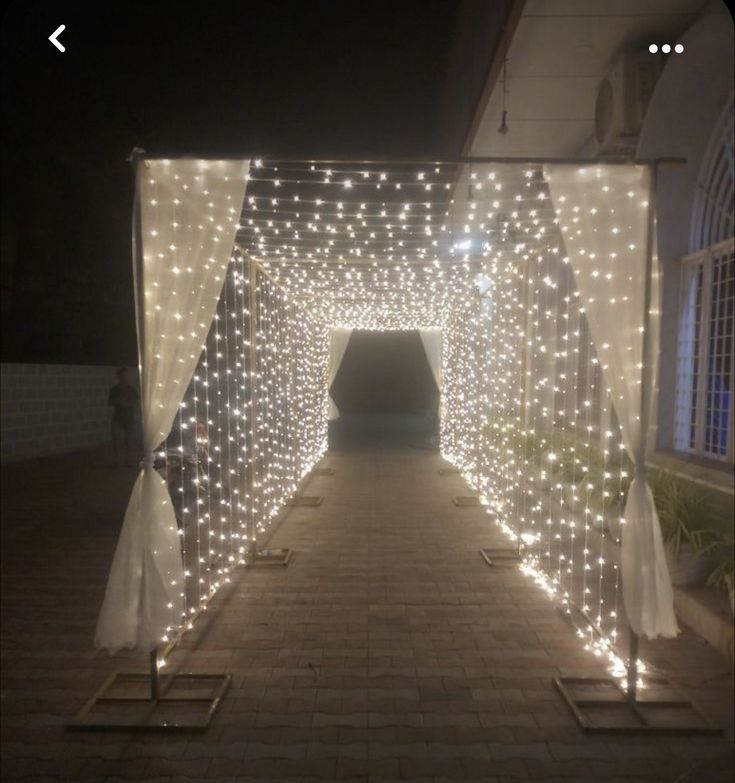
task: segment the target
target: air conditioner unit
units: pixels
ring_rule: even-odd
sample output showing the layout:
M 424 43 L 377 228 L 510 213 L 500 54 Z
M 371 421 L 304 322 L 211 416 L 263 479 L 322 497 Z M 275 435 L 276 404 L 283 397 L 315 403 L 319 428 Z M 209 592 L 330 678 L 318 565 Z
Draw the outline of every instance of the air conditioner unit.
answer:
M 595 136 L 598 154 L 628 154 L 634 152 L 647 108 L 661 70 L 661 58 L 647 51 L 626 51 L 621 54 L 599 86 L 595 106 Z

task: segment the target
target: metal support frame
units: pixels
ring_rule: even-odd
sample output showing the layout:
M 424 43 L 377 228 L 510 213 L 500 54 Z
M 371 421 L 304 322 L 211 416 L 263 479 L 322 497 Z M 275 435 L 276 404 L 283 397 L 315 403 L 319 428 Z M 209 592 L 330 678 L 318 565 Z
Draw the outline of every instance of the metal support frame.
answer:
M 250 395 L 250 415 L 251 445 L 255 444 L 255 423 L 257 415 L 257 402 L 253 380 L 257 374 L 257 294 L 256 290 L 258 269 L 254 259 L 248 259 L 249 273 L 249 351 L 251 382 Z M 256 490 L 258 465 L 257 452 L 253 447 L 248 474 L 249 478 L 249 500 L 247 520 L 248 548 L 246 554 L 246 560 L 248 564 L 254 563 L 258 556 L 257 543 L 257 533 L 254 507 Z
M 470 156 L 464 155 L 455 157 L 429 158 L 402 156 L 390 158 L 357 159 L 332 156 L 307 158 L 298 156 L 278 155 L 271 155 L 264 153 L 234 154 L 190 153 L 154 152 L 149 154 L 139 148 L 135 148 L 131 154 L 136 154 L 148 160 L 174 160 L 188 158 L 203 160 L 252 160 L 260 157 L 265 161 L 272 160 L 279 163 L 295 163 L 335 165 L 341 164 L 364 165 L 405 165 L 496 164 L 544 164 L 549 163 L 579 165 L 636 165 L 655 163 L 671 165 L 685 165 L 688 159 L 680 157 L 640 158 L 633 156 L 624 157 L 616 156 L 585 157 L 581 156 L 553 157 L 544 157 Z
M 206 729 L 232 679 L 230 674 L 174 673 L 160 677 L 158 652 L 155 648 L 149 655 L 149 670 L 147 674 L 114 672 L 105 680 L 69 725 L 69 729 L 104 731 L 202 731 Z M 638 637 L 631 632 L 626 691 L 611 678 L 555 678 L 554 683 L 583 728 L 591 732 L 644 733 L 685 733 L 712 734 L 721 732 L 689 700 L 681 696 L 638 699 L 637 687 Z M 251 503 L 248 518 L 248 562 L 253 565 L 288 565 L 294 551 L 286 548 L 257 550 L 253 504 L 258 462 L 254 453 L 249 478 Z M 656 170 L 659 163 L 682 164 L 682 159 L 662 159 L 647 163 L 651 166 L 651 202 L 647 249 L 643 364 L 649 362 L 648 329 L 651 292 L 652 246 L 654 225 Z M 136 147 L 129 158 L 134 167 L 135 197 L 133 216 L 133 274 L 138 277 L 142 268 L 141 218 L 137 182 L 137 165 L 148 156 Z M 250 258 L 250 356 L 252 377 L 257 376 L 257 263 Z M 619 716 L 622 707 L 638 724 L 624 727 L 620 722 L 602 724 L 585 712 L 585 708 L 612 708 Z M 647 715 L 647 708 L 663 708 L 687 712 L 698 722 L 676 723 L 669 720 L 659 723 Z M 484 158 L 457 158 L 450 162 L 459 165 L 469 163 L 504 163 L 509 159 L 488 157 Z M 476 507 L 481 505 L 477 496 L 457 496 L 452 499 L 457 507 Z M 290 505 L 317 506 L 323 501 L 321 497 L 300 496 L 292 500 Z M 480 552 L 489 565 L 495 565 L 505 550 L 484 549 Z M 573 690 L 591 686 L 612 695 L 588 697 L 576 694 Z M 645 381 L 642 385 L 643 423 L 647 425 L 647 400 L 650 392 Z M 251 389 L 251 428 L 257 411 L 256 396 Z M 179 710 L 186 705 L 195 708 L 192 718 L 182 717 Z M 666 685 L 664 679 L 648 677 L 649 684 L 655 687 Z M 139 346 L 143 343 L 142 320 L 137 317 Z M 126 686 L 139 687 L 133 694 L 116 693 L 116 689 L 125 690 Z M 196 695 L 197 685 L 209 685 L 209 693 Z M 554 162 L 587 163 L 586 159 L 571 158 Z M 313 471 L 317 475 L 331 475 L 333 470 L 327 468 Z M 456 468 L 441 468 L 439 474 L 460 473 Z M 136 285 L 136 307 L 141 308 L 140 287 Z M 545 163 L 545 159 L 528 158 L 525 163 Z M 619 164 L 644 162 L 615 160 L 609 162 Z M 516 558 L 520 558 L 520 535 Z M 418 161 L 406 160 L 395 163 L 414 163 Z M 597 164 L 608 161 L 596 159 Z
M 256 452 L 254 449 L 249 474 L 249 483 L 250 503 L 247 521 L 249 543 L 246 561 L 248 566 L 288 566 L 295 552 L 289 548 L 258 548 L 254 503 L 259 466 Z M 256 378 L 258 373 L 257 332 L 258 317 L 257 276 L 259 271 L 274 283 L 273 279 L 254 259 L 249 257 L 249 340 L 251 377 Z M 255 423 L 257 416 L 257 398 L 253 387 L 250 394 L 251 438 L 253 443 L 255 438 Z M 323 499 L 319 498 L 319 503 L 294 503 L 293 500 L 286 505 L 319 505 Z
M 323 496 L 316 496 L 298 495 L 288 500 L 287 505 L 293 507 L 317 507 L 321 505 L 323 501 Z
M 631 628 L 629 632 L 629 646 L 625 689 L 613 677 L 568 677 L 554 678 L 554 683 L 581 727 L 587 732 L 623 734 L 719 734 L 721 729 L 710 722 L 695 705 L 662 677 L 648 676 L 644 693 L 639 695 L 638 673 L 639 637 Z M 647 232 L 642 344 L 641 423 L 642 437 L 635 458 L 637 477 L 645 481 L 647 436 L 649 424 L 650 399 L 655 381 L 648 370 L 651 362 L 650 320 L 656 206 L 656 193 L 658 160 L 650 163 L 649 204 Z
M 716 735 L 721 733 L 721 728 L 715 725 L 683 694 L 662 677 L 647 677 L 646 692 L 639 697 L 636 690 L 632 699 L 631 691 L 622 687 L 617 681 L 610 677 L 564 677 L 553 679 L 554 683 L 582 729 L 589 733 L 604 734 L 680 734 Z
M 255 566 L 281 566 L 285 567 L 289 565 L 294 554 L 294 550 L 287 548 L 265 548 L 257 551 L 253 560 L 250 565 Z
M 159 676 L 158 653 L 155 648 L 149 655 L 149 673 L 137 673 L 116 671 L 109 675 L 68 726 L 69 730 L 84 731 L 202 731 L 207 729 L 224 695 L 231 683 L 231 675 L 182 672 Z
M 639 636 L 629 629 L 628 660 L 625 676 L 625 687 L 614 677 L 560 677 L 552 680 L 582 729 L 590 733 L 635 734 L 721 734 L 721 728 L 709 720 L 690 699 L 662 676 L 647 674 L 642 694 L 639 688 Z M 595 634 L 601 634 L 585 612 L 575 608 L 576 613 Z M 559 614 L 575 628 L 579 627 L 566 611 Z
M 475 473 L 476 491 L 482 493 L 482 479 L 481 466 L 483 451 L 483 437 L 484 429 L 482 423 L 482 417 L 480 408 L 478 406 L 475 417 L 475 428 L 476 432 L 475 445 Z M 475 379 L 481 373 L 484 366 L 484 354 L 486 347 L 486 343 L 485 336 L 480 326 L 480 337 L 481 345 L 475 345 L 475 361 L 480 370 L 475 376 Z M 481 325 L 482 303 L 482 297 L 479 287 L 475 286 L 474 297 L 475 318 Z
M 491 548 L 481 548 L 479 551 L 481 557 L 490 567 L 501 566 L 508 567 L 517 565 L 521 563 L 521 556 L 519 552 L 512 548 Z
M 458 507 L 478 507 L 481 505 L 478 496 L 454 496 L 453 501 L 454 505 Z
M 149 670 L 147 674 L 115 671 L 106 679 L 71 722 L 67 728 L 78 730 L 112 731 L 117 730 L 150 731 L 155 730 L 206 730 L 232 678 L 230 674 L 174 673 L 160 678 L 158 650 L 156 646 L 149 654 Z M 139 354 L 142 354 L 144 320 L 141 315 L 143 306 L 141 281 L 143 265 L 142 218 L 138 185 L 138 169 L 143 159 L 144 151 L 135 147 L 129 160 L 133 167 L 134 198 L 132 224 L 133 269 L 135 288 L 136 319 Z M 204 695 L 191 693 L 192 686 L 198 684 L 209 684 L 209 692 Z M 180 711 L 188 705 L 192 715 L 188 717 Z M 166 655 L 180 637 L 166 647 Z M 141 687 L 149 693 L 142 693 Z

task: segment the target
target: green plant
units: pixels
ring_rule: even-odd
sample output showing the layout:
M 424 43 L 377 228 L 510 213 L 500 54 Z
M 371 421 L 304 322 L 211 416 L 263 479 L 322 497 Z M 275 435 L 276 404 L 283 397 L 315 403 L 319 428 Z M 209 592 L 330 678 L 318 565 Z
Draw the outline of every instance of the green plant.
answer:
M 735 542 L 732 530 L 716 537 L 713 550 L 714 567 L 707 579 L 706 584 L 719 589 L 732 591 L 735 580 Z
M 708 527 L 713 511 L 713 504 L 708 494 L 695 484 L 680 479 L 668 472 L 659 470 L 650 475 L 649 480 L 660 522 L 664 542 L 675 559 L 679 558 L 682 546 L 688 544 L 696 555 L 701 555 L 715 547 L 715 536 Z
M 585 444 L 578 452 L 586 469 L 581 478 L 578 470 L 576 483 L 580 496 L 585 497 L 590 508 L 599 513 L 608 512 L 621 517 L 633 474 L 633 467 L 627 455 L 623 453 L 622 458 L 617 454 L 606 456 L 600 448 L 593 444 Z M 592 485 L 588 490 L 587 485 Z

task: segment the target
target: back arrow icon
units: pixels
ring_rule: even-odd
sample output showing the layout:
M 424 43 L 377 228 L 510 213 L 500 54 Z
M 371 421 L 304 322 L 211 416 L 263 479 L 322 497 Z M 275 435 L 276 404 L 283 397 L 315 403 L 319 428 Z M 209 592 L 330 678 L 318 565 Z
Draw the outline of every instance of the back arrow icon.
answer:
M 60 25 L 52 34 L 48 39 L 61 53 L 65 52 L 65 48 L 57 39 L 60 34 L 65 30 L 65 25 Z

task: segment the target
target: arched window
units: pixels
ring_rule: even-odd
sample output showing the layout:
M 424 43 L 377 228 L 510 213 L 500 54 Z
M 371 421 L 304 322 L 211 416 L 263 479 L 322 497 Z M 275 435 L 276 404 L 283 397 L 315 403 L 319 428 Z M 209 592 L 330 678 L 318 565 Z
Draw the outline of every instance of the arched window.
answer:
M 730 239 L 704 249 L 683 259 L 682 297 L 679 320 L 675 444 L 677 450 L 728 462 L 733 462 L 733 405 L 735 370 L 735 243 Z
M 733 462 L 733 401 L 735 382 L 735 288 L 734 197 L 735 165 L 733 149 L 735 94 L 731 93 L 712 134 L 700 171 L 692 214 L 689 255 L 682 260 L 682 294 L 679 312 L 675 422 L 675 448 L 681 451 L 726 462 Z
M 718 121 L 713 130 L 699 173 L 692 214 L 689 252 L 694 253 L 730 238 L 735 234 L 734 225 L 735 164 L 733 148 L 733 140 L 735 133 L 735 93 L 731 92 Z

